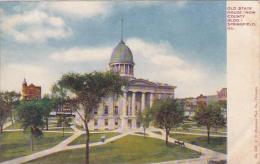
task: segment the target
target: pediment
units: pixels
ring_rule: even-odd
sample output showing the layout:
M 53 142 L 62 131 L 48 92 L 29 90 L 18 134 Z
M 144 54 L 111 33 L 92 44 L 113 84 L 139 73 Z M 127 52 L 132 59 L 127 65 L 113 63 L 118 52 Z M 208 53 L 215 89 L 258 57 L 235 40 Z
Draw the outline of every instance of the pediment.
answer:
M 157 84 L 147 80 L 141 79 L 137 79 L 130 81 L 129 85 L 134 86 L 143 86 L 156 87 L 157 85 Z

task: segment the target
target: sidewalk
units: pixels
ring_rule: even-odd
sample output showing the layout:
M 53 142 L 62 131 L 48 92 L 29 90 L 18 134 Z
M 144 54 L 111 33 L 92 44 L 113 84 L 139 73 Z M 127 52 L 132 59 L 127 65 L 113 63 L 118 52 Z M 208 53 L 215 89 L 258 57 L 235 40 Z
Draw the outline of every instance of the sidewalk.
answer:
M 12 125 L 12 122 L 10 121 L 6 123 L 3 125 L 3 130 L 8 127 Z
M 74 134 L 57 145 L 51 148 L 25 156 L 16 158 L 11 160 L 5 161 L 1 163 L 0 164 L 18 164 L 23 163 L 37 159 L 55 153 L 66 150 L 81 148 L 85 148 L 85 144 L 84 144 L 69 146 L 67 145 L 70 143 L 80 136 L 80 135 L 84 134 L 84 132 L 80 130 L 79 131 L 76 127 L 72 126 L 71 128 L 75 131 Z M 129 133 L 123 133 L 123 134 L 106 139 L 106 141 L 105 142 L 101 142 L 91 143 L 90 145 L 91 147 L 101 145 L 108 144 L 106 143 L 112 142 L 125 136 L 131 134 Z
M 215 159 L 218 160 L 226 160 L 226 154 L 221 153 L 213 151 L 209 149 L 208 149 L 195 145 L 185 142 L 185 147 L 189 148 L 190 149 L 201 153 L 205 160 Z M 162 133 L 163 135 L 156 134 L 151 131 L 152 130 L 147 130 L 147 134 L 149 134 L 149 137 L 155 138 L 163 140 L 165 140 L 165 133 Z M 176 142 L 176 140 L 170 137 L 169 138 L 168 137 L 169 141 L 170 142 L 174 143 L 175 140 Z
M 20 157 L 7 161 L 0 163 L 1 164 L 16 164 L 23 163 L 37 159 L 55 153 L 66 150 L 76 149 L 85 147 L 85 144 L 76 145 L 68 146 L 69 142 L 70 143 L 81 135 L 85 133 L 74 126 L 70 127 L 75 131 L 73 135 L 59 143 L 59 144 L 51 148 L 35 153 L 26 156 Z M 159 164 L 207 164 L 209 160 L 226 160 L 226 156 L 225 154 L 216 152 L 199 146 L 190 144 L 185 142 L 185 147 L 189 148 L 190 149 L 201 153 L 203 155 L 199 158 L 180 160 L 171 161 L 156 163 Z M 139 132 L 143 132 L 141 131 L 143 130 L 139 129 L 137 130 L 127 131 L 119 135 L 106 139 L 105 142 L 100 142 L 92 143 L 91 142 L 90 147 L 102 145 L 112 142 L 126 136 L 130 134 L 139 135 L 134 133 Z M 155 138 L 163 140 L 165 139 L 165 133 L 160 129 L 147 129 L 147 134 L 149 134 L 148 138 L 149 137 Z M 169 142 L 174 143 L 175 139 L 169 137 Z M 152 131 L 161 131 L 162 135 L 157 134 Z

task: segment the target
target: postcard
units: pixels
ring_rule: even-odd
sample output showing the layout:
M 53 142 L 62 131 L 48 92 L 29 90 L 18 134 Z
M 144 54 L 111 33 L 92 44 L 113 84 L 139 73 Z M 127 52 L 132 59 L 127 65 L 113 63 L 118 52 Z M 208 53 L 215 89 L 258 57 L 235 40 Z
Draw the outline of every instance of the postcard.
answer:
M 260 164 L 260 90 L 259 1 L 193 1 L 189 0 L 169 1 L 140 1 L 0 1 L 0 164 L 17 164 L 21 163 L 36 164 L 141 164 L 151 163 L 163 164 Z

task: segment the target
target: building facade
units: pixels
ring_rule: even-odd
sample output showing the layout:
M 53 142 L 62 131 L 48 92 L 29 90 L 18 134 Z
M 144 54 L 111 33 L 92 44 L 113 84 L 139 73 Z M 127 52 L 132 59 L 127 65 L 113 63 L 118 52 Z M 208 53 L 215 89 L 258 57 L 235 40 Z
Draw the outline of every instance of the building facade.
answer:
M 34 100 L 41 99 L 41 88 L 40 86 L 36 86 L 33 84 L 27 85 L 27 82 L 25 78 L 24 81 L 22 85 L 21 98 L 21 100 Z
M 211 103 L 218 102 L 224 104 L 226 104 L 227 100 L 227 88 L 222 88 L 219 92 L 218 90 L 216 95 L 205 95 L 201 94 L 195 98 L 192 97 L 180 99 L 177 100 L 181 102 L 181 105 L 184 111 L 185 116 L 188 117 L 193 117 L 195 113 L 195 109 L 196 109 L 198 105 L 207 105 Z M 226 118 L 226 106 L 225 108 L 223 107 L 227 105 L 223 105 L 222 109 L 223 113 L 225 116 Z
M 166 97 L 174 98 L 175 87 L 167 84 L 159 83 L 135 77 L 134 74 L 134 68 L 135 64 L 133 59 L 133 55 L 130 49 L 122 39 L 118 44 L 113 50 L 109 64 L 110 69 L 114 72 L 119 73 L 121 77 L 126 78 L 129 82 L 128 86 L 123 86 L 123 95 L 118 97 L 114 96 L 108 97 L 103 99 L 98 108 L 99 109 L 94 110 L 94 117 L 89 123 L 89 128 L 96 130 L 111 130 L 120 128 L 123 129 L 130 129 L 138 127 L 137 113 L 143 110 L 152 106 L 154 100 Z M 76 120 L 80 120 L 78 117 L 76 114 Z

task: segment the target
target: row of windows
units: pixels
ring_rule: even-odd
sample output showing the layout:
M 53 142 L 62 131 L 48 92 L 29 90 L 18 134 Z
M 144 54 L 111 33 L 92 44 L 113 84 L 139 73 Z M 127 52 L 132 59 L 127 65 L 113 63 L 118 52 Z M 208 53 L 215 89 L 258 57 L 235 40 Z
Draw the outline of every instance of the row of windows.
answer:
M 116 72 L 124 73 L 125 74 L 129 74 L 127 73 L 133 74 L 133 67 L 131 66 L 128 67 L 128 66 L 125 67 L 117 65 L 113 67 L 113 70 Z
M 98 126 L 98 120 L 96 119 L 94 119 L 94 126 Z M 104 122 L 105 126 L 108 126 L 108 119 L 105 119 Z M 115 124 L 117 127 L 118 123 L 118 120 L 115 120 Z

